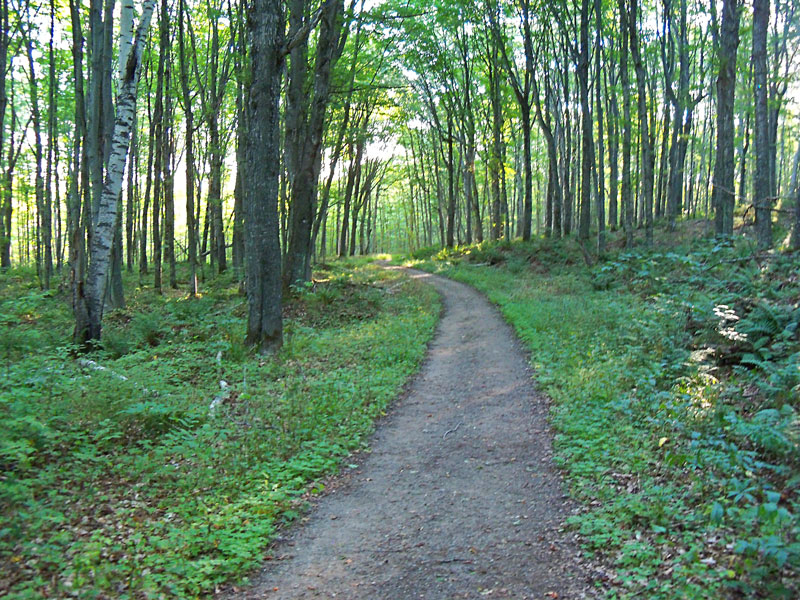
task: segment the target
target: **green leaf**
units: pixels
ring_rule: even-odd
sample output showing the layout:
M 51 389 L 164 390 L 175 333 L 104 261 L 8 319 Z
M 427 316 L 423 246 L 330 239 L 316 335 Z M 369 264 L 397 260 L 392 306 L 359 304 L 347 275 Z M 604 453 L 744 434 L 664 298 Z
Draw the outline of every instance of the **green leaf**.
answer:
M 714 502 L 711 509 L 710 518 L 711 522 L 717 524 L 721 523 L 725 512 L 723 506 L 718 502 Z

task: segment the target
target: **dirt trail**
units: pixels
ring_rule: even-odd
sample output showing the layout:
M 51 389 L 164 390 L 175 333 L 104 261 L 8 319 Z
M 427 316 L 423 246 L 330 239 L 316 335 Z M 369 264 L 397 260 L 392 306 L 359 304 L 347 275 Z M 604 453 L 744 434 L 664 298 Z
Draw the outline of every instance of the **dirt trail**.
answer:
M 412 270 L 410 276 L 430 282 L 443 296 L 444 312 L 425 364 L 372 439 L 372 452 L 315 506 L 308 521 L 277 542 L 271 553 L 274 558 L 252 580 L 253 586 L 228 598 L 259 599 L 332 598 L 381 600 L 487 598 L 590 598 L 591 585 L 579 570 L 575 542 L 558 530 L 569 511 L 558 473 L 552 466 L 546 400 L 534 390 L 526 358 L 510 328 L 482 295 L 463 284 Z

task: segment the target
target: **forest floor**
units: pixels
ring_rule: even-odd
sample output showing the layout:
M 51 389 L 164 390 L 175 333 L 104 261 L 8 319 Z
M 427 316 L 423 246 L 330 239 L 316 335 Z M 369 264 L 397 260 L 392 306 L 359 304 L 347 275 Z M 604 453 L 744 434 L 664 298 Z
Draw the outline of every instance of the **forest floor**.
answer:
M 106 314 L 102 348 L 88 355 L 76 355 L 68 343 L 72 324 L 67 291 L 41 292 L 32 269 L 0 272 L 0 595 L 13 600 L 68 598 L 118 600 L 209 597 L 219 586 L 240 579 L 262 564 L 265 549 L 283 526 L 304 514 L 307 501 L 324 490 L 323 478 L 355 466 L 352 455 L 363 449 L 380 417 L 424 359 L 440 310 L 439 297 L 431 287 L 361 260 L 319 266 L 313 285 L 294 294 L 284 307 L 284 348 L 268 359 L 250 352 L 242 343 L 247 306 L 234 273 L 205 278 L 199 298 L 186 297 L 187 270 L 181 265 L 178 289 L 153 290 L 133 275 L 125 277 L 127 307 Z
M 552 462 L 552 437 L 548 424 L 549 400 L 535 389 L 524 351 L 510 328 L 482 294 L 461 283 L 412 270 L 412 277 L 430 282 L 442 295 L 444 311 L 425 363 L 375 434 L 369 452 L 359 466 L 338 478 L 301 526 L 277 540 L 261 573 L 252 578 L 253 586 L 224 596 L 228 598 L 338 598 L 445 599 L 468 598 L 586 598 L 594 592 L 574 536 L 562 527 L 574 507 L 564 492 L 559 472 Z

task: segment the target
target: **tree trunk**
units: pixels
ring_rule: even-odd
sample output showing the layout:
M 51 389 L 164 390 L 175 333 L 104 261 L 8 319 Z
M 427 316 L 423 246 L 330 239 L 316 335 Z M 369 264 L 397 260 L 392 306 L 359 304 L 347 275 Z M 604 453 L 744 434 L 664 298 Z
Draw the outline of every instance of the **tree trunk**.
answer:
M 113 309 L 125 308 L 124 290 L 122 276 L 122 267 L 123 263 L 122 256 L 123 252 L 122 233 L 122 194 L 120 190 L 114 228 L 110 260 L 109 286 L 106 301 L 107 305 Z
M 91 76 L 87 100 L 88 115 L 87 122 L 88 127 L 87 150 L 91 178 L 92 200 L 91 207 L 92 223 L 87 223 L 87 235 L 91 236 L 99 204 L 103 186 L 102 129 L 104 121 L 103 116 L 103 66 L 104 36 L 102 16 L 102 0 L 90 0 L 90 32 L 89 51 Z M 89 244 L 91 249 L 91 237 L 89 238 Z
M 123 264 L 122 195 L 120 191 L 115 222 L 110 259 L 110 279 L 106 302 L 110 308 L 116 309 L 125 307 L 124 290 L 122 276 Z M 129 55 L 133 41 L 133 0 L 123 0 L 120 13 L 119 56 L 119 63 L 117 73 L 117 84 L 118 88 L 123 79 L 127 59 Z M 110 28 L 112 21 L 113 2 L 107 2 L 105 24 L 105 51 L 107 55 L 104 59 L 104 69 L 110 71 L 111 52 L 112 44 Z M 107 91 L 104 84 L 104 93 L 107 97 L 104 101 L 106 124 L 113 111 L 110 96 L 110 84 Z M 104 142 L 104 162 L 111 147 L 110 142 Z M 135 137 L 136 115 L 134 110 L 133 116 L 132 137 Z M 111 78 L 110 72 L 104 71 L 104 80 L 107 85 Z M 103 127 L 104 133 L 113 131 L 113 125 L 107 124 Z M 133 169 L 131 152 L 131 159 L 126 158 L 130 170 Z M 110 139 L 106 134 L 105 138 Z
M 354 183 L 352 190 L 351 211 L 351 221 L 349 237 L 349 249 L 346 255 L 354 256 L 356 247 L 356 235 L 359 212 L 360 207 L 359 200 L 361 189 L 362 167 L 362 160 L 365 142 L 361 137 L 357 144 L 356 155 L 356 159 L 353 164 L 355 174 Z M 411 215 L 413 224 L 414 213 L 412 209 Z M 413 204 L 413 193 L 409 198 Z
M 307 113 L 301 110 L 297 116 L 298 136 L 294 140 L 287 137 L 287 147 L 294 141 L 296 145 L 292 154 L 294 165 L 292 185 L 292 198 L 291 219 L 284 272 L 284 290 L 293 284 L 311 280 L 312 230 L 316 207 L 317 189 L 322 158 L 323 136 L 329 93 L 331 73 L 343 49 L 342 22 L 343 0 L 333 0 L 324 5 L 317 42 L 314 76 L 313 98 Z M 302 74 L 305 80 L 305 68 Z
M 626 247 L 633 247 L 633 210 L 631 184 L 631 109 L 630 86 L 628 68 L 628 13 L 625 0 L 618 0 L 618 4 L 620 16 L 620 29 L 622 40 L 620 59 L 620 82 L 623 94 L 623 141 L 622 146 L 623 154 L 622 167 L 621 200 L 623 215 L 623 225 L 626 241 Z
M 755 119 L 755 148 L 756 160 L 754 180 L 754 200 L 756 219 L 756 231 L 758 246 L 763 249 L 770 247 L 772 243 L 771 213 L 772 201 L 770 190 L 769 161 L 769 141 L 767 95 L 767 40 L 770 6 L 769 0 L 753 0 L 753 40 L 752 57 L 754 73 Z
M 590 232 L 591 181 L 594 162 L 593 131 L 592 117 L 589 105 L 589 38 L 588 34 L 589 18 L 589 0 L 581 0 L 580 32 L 580 48 L 577 73 L 578 77 L 581 112 L 582 145 L 581 166 L 579 229 L 579 239 L 588 240 Z
M 151 194 L 153 186 L 153 171 L 156 124 L 154 117 L 154 113 L 150 111 L 150 96 L 148 93 L 148 114 L 150 123 L 148 141 L 147 167 L 145 178 L 145 190 L 140 217 L 140 226 L 139 249 L 140 253 L 139 264 L 140 284 L 143 278 L 148 272 L 147 248 L 148 231 L 147 227 Z
M 676 219 L 681 213 L 683 208 L 682 195 L 684 184 L 684 174 L 685 162 L 691 129 L 692 109 L 689 93 L 690 83 L 689 47 L 687 25 L 687 0 L 680 0 L 679 66 L 680 70 L 677 95 L 670 88 L 666 90 L 674 107 L 674 115 L 672 129 L 672 144 L 670 150 L 670 172 L 667 196 L 667 212 L 670 230 L 674 229 Z
M 608 215 L 608 223 L 612 230 L 616 230 L 620 223 L 618 205 L 619 173 L 619 141 L 618 137 L 620 118 L 616 92 L 609 92 L 605 74 L 604 81 L 606 84 L 606 95 L 609 99 L 608 124 L 609 150 L 610 174 L 610 181 Z
M 159 30 L 159 60 L 157 78 L 155 104 L 153 118 L 155 123 L 154 156 L 154 177 L 152 207 L 152 225 L 154 288 L 160 294 L 162 289 L 163 261 L 162 257 L 161 206 L 163 191 L 168 182 L 164 179 L 169 169 L 166 165 L 167 159 L 165 155 L 167 132 L 167 117 L 164 106 L 165 92 L 167 88 L 167 58 L 170 46 L 169 33 L 169 17 L 167 0 L 161 0 Z
M 723 0 L 722 13 L 722 29 L 719 50 L 719 69 L 717 81 L 717 127 L 716 160 L 713 179 L 712 202 L 715 212 L 715 231 L 718 236 L 731 236 L 733 232 L 733 217 L 735 201 L 734 178 L 735 174 L 734 153 L 734 107 L 736 76 L 736 63 L 739 35 L 740 6 L 738 0 Z
M 49 279 L 53 271 L 52 228 L 53 198 L 53 186 L 54 166 L 54 157 L 57 146 L 57 114 L 56 89 L 57 85 L 56 74 L 56 66 L 54 46 L 56 14 L 55 0 L 50 0 L 50 24 L 48 58 L 48 129 L 47 133 L 48 137 L 45 192 L 44 201 L 44 216 L 47 220 L 43 222 L 43 235 L 45 239 L 45 274 L 48 279 L 47 286 L 49 288 Z M 56 248 L 56 260 L 58 260 L 58 242 Z
M 790 247 L 794 250 L 800 250 L 800 144 L 798 144 L 797 151 L 795 156 L 790 188 L 794 196 L 794 218 L 792 228 Z
M 498 46 L 500 42 L 495 35 L 489 40 L 490 47 L 488 68 L 489 84 L 489 93 L 491 101 L 492 123 L 492 136 L 489 166 L 491 193 L 491 210 L 490 239 L 497 240 L 504 235 L 504 219 L 502 213 L 501 180 L 504 172 L 502 134 L 503 120 L 502 93 L 500 77 L 499 50 Z M 490 10 L 497 10 L 495 7 Z
M 212 230 L 211 237 L 213 241 L 212 255 L 216 260 L 218 272 L 223 273 L 227 268 L 224 226 L 222 189 L 222 170 L 224 159 L 224 150 L 221 146 L 218 120 L 216 116 L 210 116 L 208 120 L 209 132 L 210 174 L 207 206 L 211 212 L 211 224 Z
M 746 195 L 747 165 L 747 157 L 749 150 L 751 132 L 750 125 L 750 113 L 745 115 L 744 121 L 740 130 L 743 130 L 741 137 L 743 139 L 741 151 L 739 159 L 739 173 L 738 180 L 739 184 L 737 197 L 739 198 L 740 203 L 745 201 Z
M 668 158 L 669 154 L 668 147 L 670 131 L 670 117 L 668 100 L 665 95 L 664 101 L 662 127 L 661 135 L 662 139 L 660 154 L 659 174 L 657 184 L 657 188 L 655 204 L 655 219 L 664 215 L 665 197 L 665 191 L 668 175 Z
M 195 196 L 195 178 L 194 173 L 195 165 L 194 142 L 194 116 L 191 93 L 189 88 L 188 65 L 186 54 L 185 31 L 184 23 L 186 12 L 186 0 L 179 0 L 179 55 L 180 79 L 183 101 L 184 114 L 186 123 L 186 145 L 185 168 L 186 190 L 187 242 L 187 250 L 190 273 L 189 286 L 189 294 L 194 297 L 198 293 L 197 278 L 197 231 L 195 221 Z
M 168 66 L 165 81 L 165 90 L 167 90 L 165 102 L 165 110 L 164 155 L 163 160 L 164 172 L 163 176 L 164 204 L 164 260 L 167 264 L 169 284 L 171 288 L 177 289 L 174 230 L 174 160 L 175 150 L 174 127 L 174 112 L 170 81 L 171 81 L 171 66 Z
M 132 134 L 131 145 L 128 161 L 128 174 L 127 197 L 125 227 L 126 247 L 126 268 L 129 273 L 133 272 L 135 256 L 135 227 L 136 211 L 135 207 L 138 194 L 138 190 L 137 186 L 138 182 L 137 174 L 138 160 L 138 120 L 135 115 L 135 120 Z
M 597 115 L 598 136 L 597 175 L 598 179 L 597 190 L 597 216 L 598 232 L 597 245 L 598 255 L 602 256 L 605 252 L 605 161 L 604 120 L 601 89 L 602 73 L 601 67 L 602 27 L 602 0 L 595 0 L 594 6 L 596 23 L 595 76 L 595 96 Z
M 11 242 L 10 217 L 7 224 L 6 214 L 11 205 L 11 196 L 8 182 L 4 173 L 0 175 L 3 179 L 0 183 L 0 268 L 6 269 L 10 267 L 10 246 Z M 8 0 L 1 0 L 0 5 L 0 67 L 3 73 L 8 73 L 8 53 L 10 37 L 9 12 Z M 8 104 L 7 87 L 8 78 L 4 77 L 0 79 L 0 158 L 5 148 L 5 117 Z
M 246 119 L 247 113 L 244 86 L 246 74 L 245 63 L 246 57 L 236 52 L 235 57 L 235 66 L 237 81 L 236 109 L 238 118 L 236 134 L 236 177 L 234 195 L 234 218 L 232 238 L 232 259 L 234 268 L 238 277 L 242 278 L 244 273 L 245 247 L 244 196 L 245 156 L 247 124 Z M 243 44 L 247 43 L 244 21 L 243 4 L 239 3 L 236 17 L 238 21 L 239 39 Z M 197 239 L 196 234 L 194 240 L 196 254 Z
M 522 239 L 528 242 L 531 238 L 532 214 L 532 159 L 531 136 L 531 124 L 530 105 L 521 107 L 521 111 L 523 134 L 523 164 L 525 176 L 524 185 L 524 198 L 522 220 Z
M 563 73 L 563 99 L 564 103 L 562 135 L 561 139 L 562 147 L 563 179 L 563 203 L 561 209 L 560 228 L 565 237 L 572 233 L 573 209 L 573 191 L 572 187 L 573 155 L 572 132 L 573 124 L 571 112 L 572 101 L 569 82 L 571 74 Z
M 447 213 L 446 246 L 452 248 L 455 242 L 455 215 L 456 211 L 455 200 L 455 186 L 454 179 L 455 171 L 453 145 L 454 141 L 453 133 L 452 116 L 448 111 L 447 130 L 448 152 L 447 170 L 448 168 L 448 196 Z
M 117 112 L 108 169 L 92 238 L 91 261 L 88 274 L 85 296 L 79 298 L 80 303 L 85 305 L 85 313 L 89 316 L 86 329 L 76 329 L 75 338 L 76 343 L 85 344 L 88 340 L 100 340 L 105 290 L 107 281 L 112 239 L 131 131 L 133 125 L 136 105 L 136 87 L 145 37 L 155 4 L 155 0 L 147 0 L 143 8 L 133 47 L 128 58 L 117 101 Z M 81 325 L 80 317 L 75 325 Z
M 642 170 L 642 205 L 644 212 L 647 245 L 651 247 L 653 240 L 653 171 L 654 165 L 652 148 L 648 125 L 648 120 L 646 86 L 647 81 L 642 58 L 639 47 L 638 22 L 638 0 L 630 0 L 630 15 L 628 23 L 630 35 L 630 47 L 637 79 L 637 85 L 638 113 L 640 129 L 641 162 Z
M 32 37 L 28 34 L 26 42 L 29 71 L 30 97 L 34 141 L 35 193 L 37 215 L 41 224 L 40 239 L 44 248 L 44 254 L 42 258 L 37 244 L 37 255 L 44 260 L 37 260 L 37 268 L 42 289 L 49 290 L 52 271 L 52 240 L 51 213 L 50 206 L 45 204 L 45 196 L 43 170 L 44 150 L 42 140 L 42 123 L 39 102 L 39 94 L 33 54 L 33 44 Z
M 246 235 L 246 284 L 249 309 L 246 342 L 264 353 L 276 350 L 282 344 L 281 283 L 281 266 L 277 206 L 279 170 L 279 160 L 263 161 L 264 156 L 277 157 L 279 149 L 279 102 L 281 87 L 283 33 L 282 4 L 281 0 L 253 0 L 248 15 L 248 30 L 250 43 L 252 80 L 248 100 L 248 129 L 245 162 L 247 184 L 244 195 Z
M 88 162 L 86 152 L 86 140 L 87 134 L 83 79 L 83 38 L 78 7 L 75 0 L 69 0 L 72 35 L 73 72 L 75 103 L 74 115 L 75 125 L 72 150 L 72 176 L 70 183 L 67 211 L 67 224 L 69 243 L 69 262 L 72 306 L 76 324 L 73 337 L 82 340 L 89 325 L 88 309 L 85 300 L 85 277 L 86 265 L 85 234 L 86 222 L 82 220 L 81 199 L 86 203 L 90 202 L 88 191 Z

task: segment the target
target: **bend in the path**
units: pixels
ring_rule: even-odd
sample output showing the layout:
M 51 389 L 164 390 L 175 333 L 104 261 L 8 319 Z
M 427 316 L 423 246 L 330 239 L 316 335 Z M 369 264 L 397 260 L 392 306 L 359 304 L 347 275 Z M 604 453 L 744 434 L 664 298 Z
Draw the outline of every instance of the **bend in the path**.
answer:
M 534 390 L 525 355 L 510 328 L 481 294 L 460 283 L 412 270 L 409 275 L 429 281 L 443 296 L 444 312 L 423 367 L 372 439 L 372 452 L 337 491 L 322 498 L 306 522 L 273 548 L 274 559 L 254 578 L 254 586 L 234 597 L 255 599 L 335 598 L 384 600 L 480 598 L 580 598 L 590 595 L 590 585 L 579 570 L 575 542 L 560 530 L 569 511 L 558 474 L 552 464 L 546 400 Z

